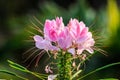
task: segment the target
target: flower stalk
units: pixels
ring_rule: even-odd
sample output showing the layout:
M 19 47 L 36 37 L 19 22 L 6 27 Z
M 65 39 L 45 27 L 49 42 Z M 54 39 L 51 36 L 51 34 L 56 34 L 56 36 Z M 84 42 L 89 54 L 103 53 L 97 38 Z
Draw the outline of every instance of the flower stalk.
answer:
M 57 80 L 71 80 L 71 72 L 72 62 L 71 61 L 72 55 L 66 52 L 66 53 L 61 51 L 60 53 L 59 51 L 58 58 L 58 75 Z

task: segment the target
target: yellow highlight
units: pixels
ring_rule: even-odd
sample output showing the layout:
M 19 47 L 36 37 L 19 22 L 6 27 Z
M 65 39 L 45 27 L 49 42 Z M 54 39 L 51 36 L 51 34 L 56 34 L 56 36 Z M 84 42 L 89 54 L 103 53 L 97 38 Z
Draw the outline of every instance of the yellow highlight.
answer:
M 116 0 L 108 0 L 108 8 L 107 6 L 108 12 L 108 31 L 109 35 L 113 35 L 117 33 L 116 32 L 119 26 L 119 21 L 120 23 L 119 18 L 119 11 L 118 7 L 116 3 Z

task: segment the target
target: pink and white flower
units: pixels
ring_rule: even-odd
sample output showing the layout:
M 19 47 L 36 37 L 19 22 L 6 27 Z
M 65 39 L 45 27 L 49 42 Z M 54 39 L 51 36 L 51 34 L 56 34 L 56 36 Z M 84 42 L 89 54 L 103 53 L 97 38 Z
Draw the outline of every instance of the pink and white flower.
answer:
M 95 41 L 94 40 L 92 37 L 92 33 L 88 31 L 88 26 L 87 28 L 83 22 L 80 22 L 76 19 L 71 19 L 68 25 L 70 33 L 72 38 L 73 44 L 76 44 L 78 49 L 77 50 L 77 54 L 81 54 L 84 50 L 86 50 L 90 53 L 93 53 L 93 49 L 90 47 L 94 46 Z
M 44 30 L 44 38 L 38 35 L 35 35 L 34 38 L 36 47 L 40 49 L 45 49 L 46 51 L 50 50 L 54 51 L 65 50 L 74 55 L 76 54 L 80 54 L 85 50 L 89 52 L 89 53 L 93 53 L 95 51 L 91 48 L 94 46 L 95 42 L 93 38 L 92 39 L 92 34 L 93 33 L 89 32 L 89 28 L 87 27 L 86 26 L 82 21 L 80 22 L 76 19 L 71 19 L 68 24 L 69 25 L 65 26 L 64 25 L 62 17 L 57 17 L 55 21 L 54 19 L 52 20 L 47 20 L 45 21 Z M 54 43 L 54 45 L 51 44 Z

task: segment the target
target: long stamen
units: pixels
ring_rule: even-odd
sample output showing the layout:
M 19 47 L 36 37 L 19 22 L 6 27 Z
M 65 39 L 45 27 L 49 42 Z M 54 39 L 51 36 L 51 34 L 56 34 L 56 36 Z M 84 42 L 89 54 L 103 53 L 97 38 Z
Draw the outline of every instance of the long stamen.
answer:
M 37 67 L 40 59 L 44 54 L 45 50 L 42 50 L 39 54 L 36 60 L 35 67 Z
M 44 54 L 44 50 L 42 51 L 38 54 L 32 59 L 27 67 L 29 67 L 36 58 L 41 54 L 43 55 Z
M 22 54 L 24 55 L 29 52 L 35 49 L 37 47 L 33 47 L 29 49 L 25 52 Z
M 36 50 L 29 55 L 25 60 L 24 62 L 25 62 L 37 52 L 40 50 L 38 49 Z

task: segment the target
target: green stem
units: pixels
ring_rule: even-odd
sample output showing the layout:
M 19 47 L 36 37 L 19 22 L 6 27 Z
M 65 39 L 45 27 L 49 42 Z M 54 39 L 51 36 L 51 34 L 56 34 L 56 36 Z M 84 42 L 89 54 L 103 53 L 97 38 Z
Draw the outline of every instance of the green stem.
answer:
M 44 78 L 46 77 L 42 76 L 41 76 L 33 72 L 29 71 L 26 71 L 29 73 L 33 75 L 42 80 L 46 80 Z
M 72 64 L 71 59 L 72 55 L 69 53 L 65 53 L 61 51 L 62 52 L 58 53 L 58 78 L 57 76 L 58 79 L 56 80 L 70 80 L 71 78 L 71 62 Z

